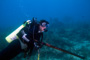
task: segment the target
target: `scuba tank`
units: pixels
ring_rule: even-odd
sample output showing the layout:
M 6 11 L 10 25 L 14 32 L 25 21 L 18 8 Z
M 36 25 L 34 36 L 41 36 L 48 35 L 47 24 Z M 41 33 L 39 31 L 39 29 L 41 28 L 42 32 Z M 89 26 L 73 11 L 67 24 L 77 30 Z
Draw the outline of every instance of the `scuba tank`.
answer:
M 18 32 L 28 24 L 32 23 L 31 22 L 31 20 L 26 20 L 28 21 L 24 22 L 24 24 L 23 24 L 10 34 L 5 38 L 8 43 L 9 43 L 18 38 L 17 35 Z

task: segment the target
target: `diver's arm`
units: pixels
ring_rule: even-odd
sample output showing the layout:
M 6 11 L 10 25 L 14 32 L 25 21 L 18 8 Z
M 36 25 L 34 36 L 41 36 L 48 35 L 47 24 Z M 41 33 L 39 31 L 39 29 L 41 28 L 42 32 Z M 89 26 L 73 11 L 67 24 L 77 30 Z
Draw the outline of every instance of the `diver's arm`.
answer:
M 42 32 L 41 37 L 40 43 L 42 43 L 43 39 L 43 34 Z

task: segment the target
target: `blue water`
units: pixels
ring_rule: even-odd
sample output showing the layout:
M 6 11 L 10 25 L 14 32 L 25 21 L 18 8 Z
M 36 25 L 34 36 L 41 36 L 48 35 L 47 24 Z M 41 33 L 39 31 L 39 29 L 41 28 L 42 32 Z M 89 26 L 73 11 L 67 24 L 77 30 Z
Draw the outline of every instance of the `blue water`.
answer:
M 58 45 L 59 44 L 64 45 L 63 43 L 64 43 L 71 48 L 71 47 L 76 48 L 75 46 L 79 46 L 76 44 L 81 44 L 81 45 L 82 47 L 83 45 L 82 44 L 85 44 L 83 42 L 88 42 L 85 46 L 86 48 L 87 46 L 90 47 L 89 44 L 87 44 L 89 43 L 90 37 L 90 23 L 89 25 L 90 21 L 90 0 L 0 0 L 0 31 L 4 33 L 0 33 L 0 37 L 4 36 L 3 37 L 2 39 L 3 39 L 14 30 L 19 26 L 25 21 L 29 19 L 33 19 L 31 18 L 36 17 L 38 21 L 39 20 L 44 19 L 50 22 L 50 26 L 49 30 L 50 29 L 48 33 L 47 34 L 51 34 L 49 33 L 53 34 L 48 36 L 46 35 L 45 39 L 50 39 L 53 35 L 53 39 L 52 37 L 51 39 L 55 40 L 53 43 L 52 40 L 50 40 L 49 43 L 50 43 L 54 45 L 57 45 L 59 47 Z M 58 54 L 57 53 L 56 57 L 54 55 L 53 60 L 57 59 L 58 60 L 62 59 L 65 60 L 66 60 L 66 57 L 63 54 L 62 58 L 57 57 L 57 55 L 60 55 Z M 41 58 L 41 60 L 43 59 L 43 60 L 45 59 L 46 60 L 46 58 L 51 58 L 47 60 L 49 60 L 53 57 L 51 55 L 55 53 L 50 52 L 52 53 L 51 54 L 50 56 L 45 58 Z M 67 41 L 74 41 L 76 45 L 73 46 L 73 42 L 68 43 Z M 62 39 L 63 42 L 62 44 L 61 41 L 58 41 L 56 40 L 58 39 Z M 87 53 L 82 53 L 80 53 L 84 55 L 86 54 L 88 58 L 89 57 Z M 82 52 L 83 52 L 83 51 L 80 47 L 80 49 L 77 48 L 79 52 L 79 50 Z M 73 59 L 78 60 L 74 58 L 73 57 L 69 58 L 72 60 L 75 60 Z M 53 44 L 55 41 L 56 43 L 56 41 L 59 43 L 57 44 Z M 0 46 L 1 49 L 5 47 L 2 47 L 2 44 L 0 44 L 1 48 Z M 90 48 L 88 48 L 87 47 L 86 49 L 90 50 Z M 48 40 L 45 41 L 47 42 L 49 41 Z M 6 43 L 5 40 L 4 43 Z M 68 49 L 70 50 L 71 49 L 67 48 Z M 89 59 L 90 58 L 86 59 L 89 60 Z M 66 42 L 63 41 L 65 40 Z M 84 52 L 85 51 L 87 50 L 84 50 Z M 88 51 L 89 52 L 90 54 L 90 51 Z M 64 48 L 63 46 L 62 48 Z M 76 49 L 75 51 L 77 51 Z M 58 53 L 60 52 L 56 52 Z M 72 45 L 69 45 L 70 44 Z M 68 57 L 67 58 L 69 59 Z

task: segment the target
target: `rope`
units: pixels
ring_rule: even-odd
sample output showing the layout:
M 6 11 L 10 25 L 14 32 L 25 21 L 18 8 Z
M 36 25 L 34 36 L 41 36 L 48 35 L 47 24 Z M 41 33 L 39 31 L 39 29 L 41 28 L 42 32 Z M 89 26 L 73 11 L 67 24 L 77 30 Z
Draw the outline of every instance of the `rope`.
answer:
M 38 59 L 36 60 L 39 60 L 40 56 L 39 49 L 38 50 Z

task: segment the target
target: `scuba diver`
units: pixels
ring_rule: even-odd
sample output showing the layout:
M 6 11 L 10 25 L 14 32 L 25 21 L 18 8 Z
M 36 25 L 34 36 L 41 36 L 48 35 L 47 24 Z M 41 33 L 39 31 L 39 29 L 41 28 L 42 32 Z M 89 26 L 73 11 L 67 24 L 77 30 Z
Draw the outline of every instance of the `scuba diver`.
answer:
M 15 37 L 11 39 L 14 39 L 7 47 L 0 52 L 0 60 L 4 59 L 2 60 L 8 60 L 12 59 L 19 54 L 19 53 L 24 52 L 24 57 L 28 56 L 26 55 L 31 56 L 32 52 L 34 48 L 38 50 L 38 49 L 42 47 L 42 43 L 41 45 L 43 38 L 43 32 L 47 32 L 47 27 L 48 29 L 49 22 L 45 20 L 40 20 L 39 22 L 35 21 L 38 19 L 34 18 L 33 18 L 31 23 L 28 19 L 28 21 L 24 22 L 24 24 L 27 22 L 29 23 L 27 24 L 26 25 L 26 26 L 19 31 L 16 35 L 16 39 Z M 37 40 L 37 42 L 34 41 Z

